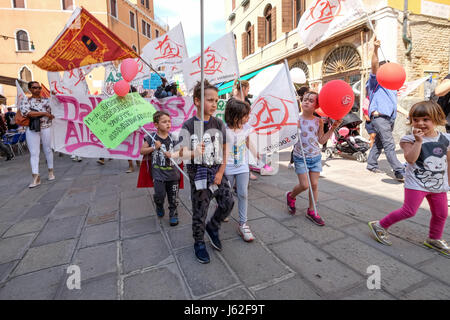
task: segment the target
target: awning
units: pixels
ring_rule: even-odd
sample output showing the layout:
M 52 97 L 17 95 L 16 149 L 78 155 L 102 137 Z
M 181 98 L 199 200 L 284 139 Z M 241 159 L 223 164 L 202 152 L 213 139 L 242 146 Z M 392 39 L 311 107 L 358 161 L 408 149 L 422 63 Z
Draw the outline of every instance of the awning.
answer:
M 230 81 L 223 84 L 217 89 L 219 89 L 218 96 L 226 94 L 232 91 L 234 82 L 234 80 L 232 81 Z M 258 74 L 258 73 L 267 68 L 273 65 L 270 65 L 265 67 L 251 73 L 245 75 L 240 78 L 240 80 L 248 80 L 252 78 Z

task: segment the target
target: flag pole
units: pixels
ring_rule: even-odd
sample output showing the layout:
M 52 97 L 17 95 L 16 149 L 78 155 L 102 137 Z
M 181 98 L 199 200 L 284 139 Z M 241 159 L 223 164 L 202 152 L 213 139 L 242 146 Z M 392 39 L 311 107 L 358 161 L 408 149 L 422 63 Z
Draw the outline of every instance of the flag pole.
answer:
M 203 139 L 204 119 L 204 0 L 200 0 L 201 18 L 201 124 L 200 128 L 201 128 L 199 140 L 202 144 L 203 143 Z
M 371 21 L 367 12 L 364 7 L 364 11 L 366 15 L 366 17 L 370 27 L 372 30 L 375 36 L 378 38 L 377 34 L 373 25 L 372 21 Z M 385 61 L 387 61 L 386 57 L 382 49 L 381 45 L 381 43 L 379 48 L 381 52 L 381 54 L 382 54 Z
M 166 79 L 160 75 L 151 65 L 152 64 L 147 63 L 141 56 L 138 56 L 140 59 L 142 61 L 153 71 L 162 79 L 160 80 Z
M 310 193 L 313 204 L 314 211 L 317 215 L 318 213 L 316 203 L 313 192 L 310 178 L 309 174 L 309 170 L 307 165 L 303 147 L 301 140 L 301 131 L 300 126 L 298 126 L 298 130 L 297 132 L 298 138 L 303 160 L 306 170 Z M 293 88 L 293 83 L 290 74 L 287 61 L 285 58 L 284 62 L 289 82 L 289 84 L 291 92 L 293 91 L 294 95 L 298 98 L 299 97 L 297 93 Z

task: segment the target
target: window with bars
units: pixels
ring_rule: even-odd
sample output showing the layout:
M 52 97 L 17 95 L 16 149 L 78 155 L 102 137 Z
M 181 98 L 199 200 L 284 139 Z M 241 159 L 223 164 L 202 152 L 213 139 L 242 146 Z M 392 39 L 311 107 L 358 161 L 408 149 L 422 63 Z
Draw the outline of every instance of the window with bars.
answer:
M 142 20 L 142 34 L 151 39 L 151 25 L 144 20 Z
M 130 24 L 131 28 L 135 29 L 135 16 L 134 12 L 131 12 L 130 10 Z
M 16 32 L 16 36 L 17 50 L 20 51 L 29 51 L 30 49 L 29 44 L 29 40 L 27 32 L 23 30 L 20 30 Z
M 25 8 L 25 0 L 13 0 L 13 7 L 16 8 Z
M 295 0 L 294 3 L 294 12 L 295 16 L 294 24 L 294 28 L 298 26 L 298 23 L 301 17 L 305 11 L 306 5 L 306 0 Z
M 323 77 L 332 75 L 346 73 L 352 71 L 357 71 L 361 66 L 361 59 L 359 54 L 355 48 L 350 45 L 344 45 L 340 47 L 333 50 L 324 60 L 322 68 Z
M 112 16 L 116 18 L 117 18 L 117 0 L 110 0 L 110 8 L 111 16 Z
M 73 0 L 62 0 L 62 9 L 65 10 L 73 10 Z

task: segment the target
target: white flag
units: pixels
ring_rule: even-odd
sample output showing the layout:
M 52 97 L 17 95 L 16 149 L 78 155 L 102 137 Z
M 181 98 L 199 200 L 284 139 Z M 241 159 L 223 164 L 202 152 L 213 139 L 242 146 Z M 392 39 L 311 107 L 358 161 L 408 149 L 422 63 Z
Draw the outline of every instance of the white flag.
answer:
M 335 33 L 350 25 L 354 21 L 366 15 L 363 5 L 360 0 L 313 0 L 310 6 L 306 9 L 299 22 L 298 31 L 302 40 L 308 48 L 310 50 L 319 43 Z
M 15 81 L 16 83 L 17 92 L 16 97 L 16 107 L 18 111 L 23 101 L 27 98 L 22 88 L 18 82 L 17 80 Z
M 251 107 L 250 119 L 248 123 L 253 127 L 253 132 L 250 136 L 250 141 L 256 148 L 259 153 L 263 154 L 286 148 L 296 143 L 297 139 L 297 128 L 299 112 L 297 102 L 292 83 L 290 80 L 289 73 L 286 64 L 277 74 L 271 82 L 260 94 L 254 101 Z
M 180 23 L 166 33 L 148 43 L 143 49 L 142 57 L 146 62 L 150 63 L 155 70 L 163 66 L 172 73 L 180 72 L 183 60 L 187 59 L 188 57 L 182 25 Z M 147 73 L 149 76 L 150 72 Z
M 233 33 L 230 32 L 207 47 L 204 52 L 204 78 L 213 84 L 232 80 L 237 78 L 239 73 L 238 63 L 235 48 Z M 200 54 L 183 61 L 183 75 L 187 90 L 191 90 L 195 86 L 196 82 L 201 80 L 201 56 Z
M 397 95 L 399 99 L 401 99 L 407 96 L 413 91 L 417 88 L 423 83 L 431 77 L 429 76 L 425 76 L 427 77 L 424 77 L 414 81 L 404 83 L 404 85 L 398 90 Z

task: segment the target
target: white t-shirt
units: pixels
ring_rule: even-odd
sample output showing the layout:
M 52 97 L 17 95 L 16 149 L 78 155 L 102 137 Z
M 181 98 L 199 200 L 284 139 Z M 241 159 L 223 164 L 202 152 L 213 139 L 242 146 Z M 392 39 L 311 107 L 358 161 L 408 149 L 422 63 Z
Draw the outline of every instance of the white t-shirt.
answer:
M 405 176 L 405 188 L 410 189 L 436 193 L 447 192 L 449 188 L 448 184 L 447 165 L 447 151 L 450 150 L 450 134 L 439 132 L 438 136 L 434 137 L 423 137 L 422 147 L 418 160 L 413 164 L 407 164 Z M 407 135 L 402 138 L 400 142 L 407 142 L 414 143 L 415 139 L 413 135 Z
M 227 165 L 225 171 L 225 175 L 232 175 L 249 172 L 249 160 L 248 149 L 246 145 L 246 140 L 252 130 L 252 126 L 245 124 L 241 130 L 235 130 L 231 129 L 227 126 L 226 128 L 227 140 L 226 140 L 229 146 L 229 152 L 227 155 Z

